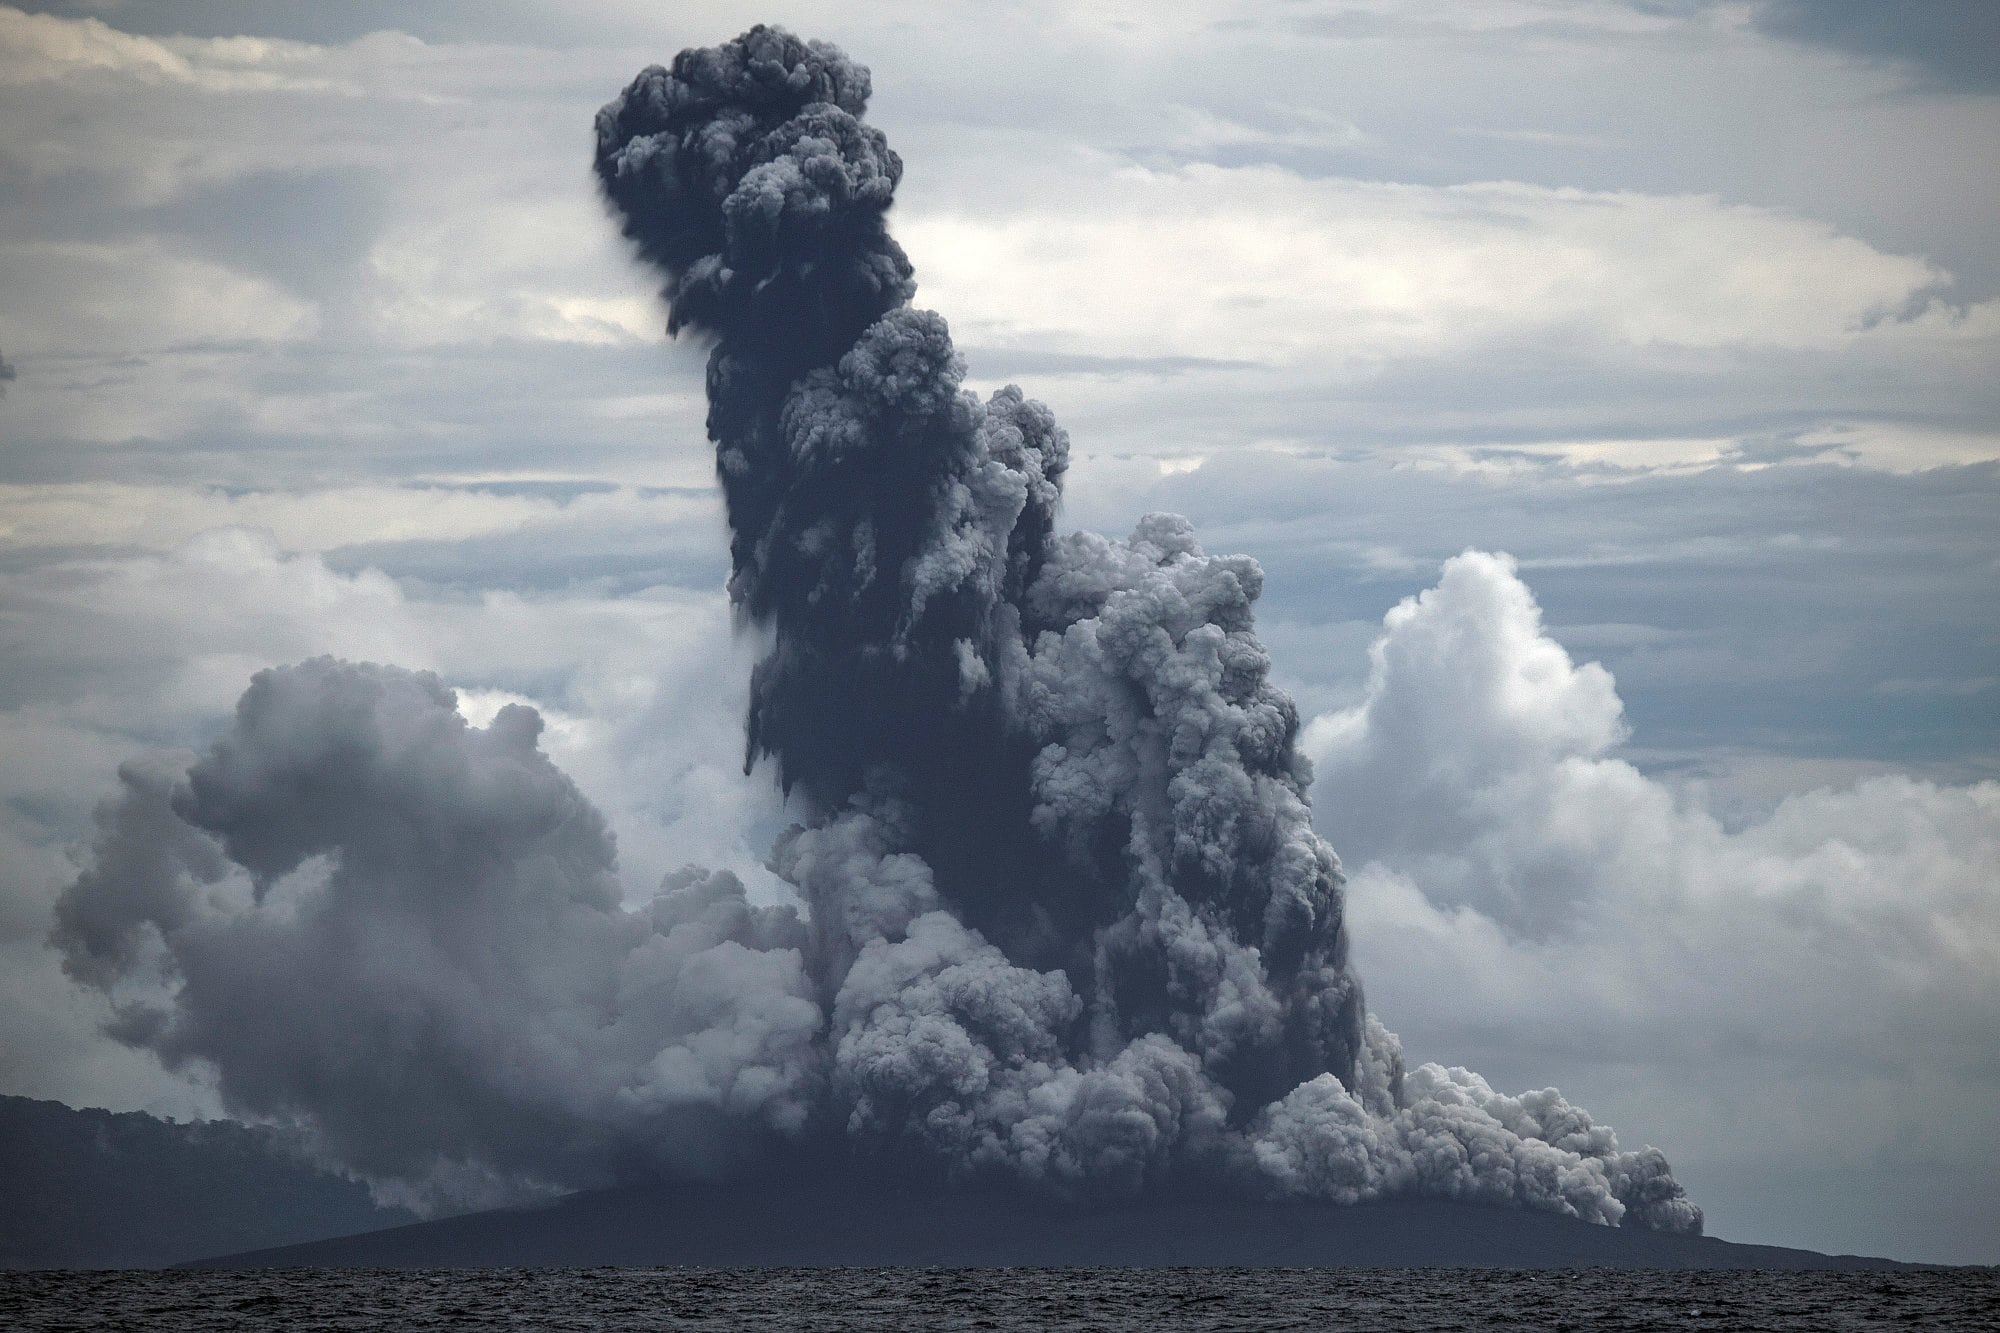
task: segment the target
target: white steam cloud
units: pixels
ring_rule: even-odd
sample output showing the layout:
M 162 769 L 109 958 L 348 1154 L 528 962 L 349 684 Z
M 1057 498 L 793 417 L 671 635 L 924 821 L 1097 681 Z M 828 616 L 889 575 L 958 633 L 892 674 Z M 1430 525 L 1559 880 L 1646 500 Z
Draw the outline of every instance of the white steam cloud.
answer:
M 1626 728 L 1609 673 L 1576 662 L 1548 635 L 1535 601 L 1507 557 L 1470 551 L 1447 562 L 1439 585 L 1390 612 L 1362 701 L 1306 727 L 1322 817 L 1348 854 L 1352 912 L 1376 976 L 1394 976 L 1398 1013 L 1436 1029 L 1469 977 L 1489 1006 L 1486 1018 L 1524 1051 L 1558 1046 L 1614 1062 L 1642 1047 L 1649 1062 L 1705 1071 L 1708 1087 L 1768 1087 L 1815 1099 L 1823 1115 L 1880 1100 L 1898 1108 L 1893 1135 L 1859 1126 L 1855 1139 L 1791 1145 L 1833 1163 L 1935 1139 L 1937 1156 L 1963 1161 L 1972 1133 L 1956 1110 L 1981 1095 L 1923 1075 L 1906 1058 L 1976 1070 L 1988 1065 L 2000 1004 L 1992 980 L 2000 974 L 2000 782 L 1948 786 L 1896 774 L 1795 794 L 1749 820 L 1724 818 L 1702 785 L 1654 779 L 1611 752 Z M 1780 1111 L 1744 1109 L 1769 1124 L 1742 1127 L 1763 1152 L 1796 1128 Z M 1827 1065 L 1847 1070 L 1837 1086 L 1803 1076 Z

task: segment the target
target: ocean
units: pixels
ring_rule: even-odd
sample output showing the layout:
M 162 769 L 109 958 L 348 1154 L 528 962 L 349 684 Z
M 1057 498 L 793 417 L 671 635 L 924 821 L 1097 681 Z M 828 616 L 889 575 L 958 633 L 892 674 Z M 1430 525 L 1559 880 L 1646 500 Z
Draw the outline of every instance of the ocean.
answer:
M 794 1329 L 1405 1330 L 1991 1330 L 2000 1327 L 2000 1273 L 1992 1269 L 1877 1272 L 1260 1269 L 567 1269 L 384 1271 L 359 1270 L 0 1272 L 0 1328 L 11 1330 L 345 1330 L 678 1330 Z

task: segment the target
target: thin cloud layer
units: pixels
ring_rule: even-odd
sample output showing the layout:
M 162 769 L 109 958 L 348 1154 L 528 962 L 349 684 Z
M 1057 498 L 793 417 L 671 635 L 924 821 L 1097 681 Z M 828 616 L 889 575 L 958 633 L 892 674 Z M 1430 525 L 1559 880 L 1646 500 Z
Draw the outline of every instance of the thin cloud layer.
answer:
M 1495 339 L 1560 336 L 1615 346 L 1785 348 L 1833 346 L 1883 326 L 1943 337 L 1994 336 L 2000 317 L 1991 307 L 1973 313 L 1928 305 L 1949 277 L 1919 257 L 1889 255 L 1813 221 L 1703 198 L 1547 189 L 1506 182 L 1436 187 L 1308 177 L 1274 166 L 1144 169 L 1106 161 L 1076 199 L 1025 193 L 1016 211 L 922 216 L 906 231 L 939 302 L 981 340 L 1058 350 L 1113 349 L 1134 356 L 1201 355 L 1217 349 L 1291 368 L 1323 362 L 1334 368 L 1465 350 Z M 1151 280 L 1162 271 L 1190 276 L 1170 285 Z

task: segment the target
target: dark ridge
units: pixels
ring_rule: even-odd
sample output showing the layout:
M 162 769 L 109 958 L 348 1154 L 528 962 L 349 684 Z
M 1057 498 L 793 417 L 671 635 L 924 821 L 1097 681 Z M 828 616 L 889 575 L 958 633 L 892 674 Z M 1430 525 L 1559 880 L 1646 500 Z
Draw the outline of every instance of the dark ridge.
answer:
M 318 1170 L 289 1153 L 268 1132 L 231 1122 L 175 1123 L 144 1114 L 73 1109 L 60 1103 L 0 1095 L 0 1269 L 159 1267 L 196 1256 L 252 1247 L 281 1245 L 407 1222 L 410 1212 L 376 1207 L 361 1184 Z
M 1595 1225 L 1552 1214 L 1430 1200 L 1400 1200 L 1349 1206 L 1178 1197 L 1083 1209 L 1000 1189 L 944 1193 L 883 1189 L 854 1178 L 846 1183 L 652 1184 L 575 1194 L 543 1206 L 485 1212 L 336 1239 L 235 1254 L 184 1265 L 204 1269 L 324 1268 L 767 1267 L 1360 1267 L 1379 1268 L 1888 1270 L 1915 1267 L 1897 1261 L 1723 1241 L 1713 1238 Z

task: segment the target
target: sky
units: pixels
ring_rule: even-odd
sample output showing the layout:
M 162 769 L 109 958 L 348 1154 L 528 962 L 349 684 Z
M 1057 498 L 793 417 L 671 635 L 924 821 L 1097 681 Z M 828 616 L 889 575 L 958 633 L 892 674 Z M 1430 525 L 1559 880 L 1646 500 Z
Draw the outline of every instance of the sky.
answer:
M 628 895 L 689 863 L 736 870 L 756 894 L 784 894 L 762 861 L 788 814 L 767 773 L 741 774 L 741 715 L 754 645 L 732 634 L 698 350 L 669 344 L 650 276 L 627 254 L 590 181 L 591 116 L 643 66 L 767 20 L 837 42 L 875 71 L 871 115 L 906 161 L 892 223 L 981 390 L 1016 381 L 1055 410 L 1074 442 L 1064 523 L 1123 535 L 1148 510 L 1188 514 L 1208 550 L 1248 552 L 1268 573 L 1258 627 L 1306 718 L 1317 824 L 1346 864 L 1355 962 L 1372 1006 L 1417 1059 L 1468 1065 L 1508 1089 L 1555 1085 L 1633 1142 L 1660 1146 L 1721 1237 L 1951 1261 L 2000 1260 L 2000 525 L 2000 37 L 1989 5 L 1802 3 L 790 4 L 129 2 L 0 7 L 0 1093 L 187 1115 L 213 1111 L 213 1093 L 101 1035 L 102 1003 L 70 985 L 45 939 L 121 763 L 214 740 L 254 671 L 323 654 L 438 671 L 476 721 L 523 701 L 546 717 L 543 745 L 610 820 Z

